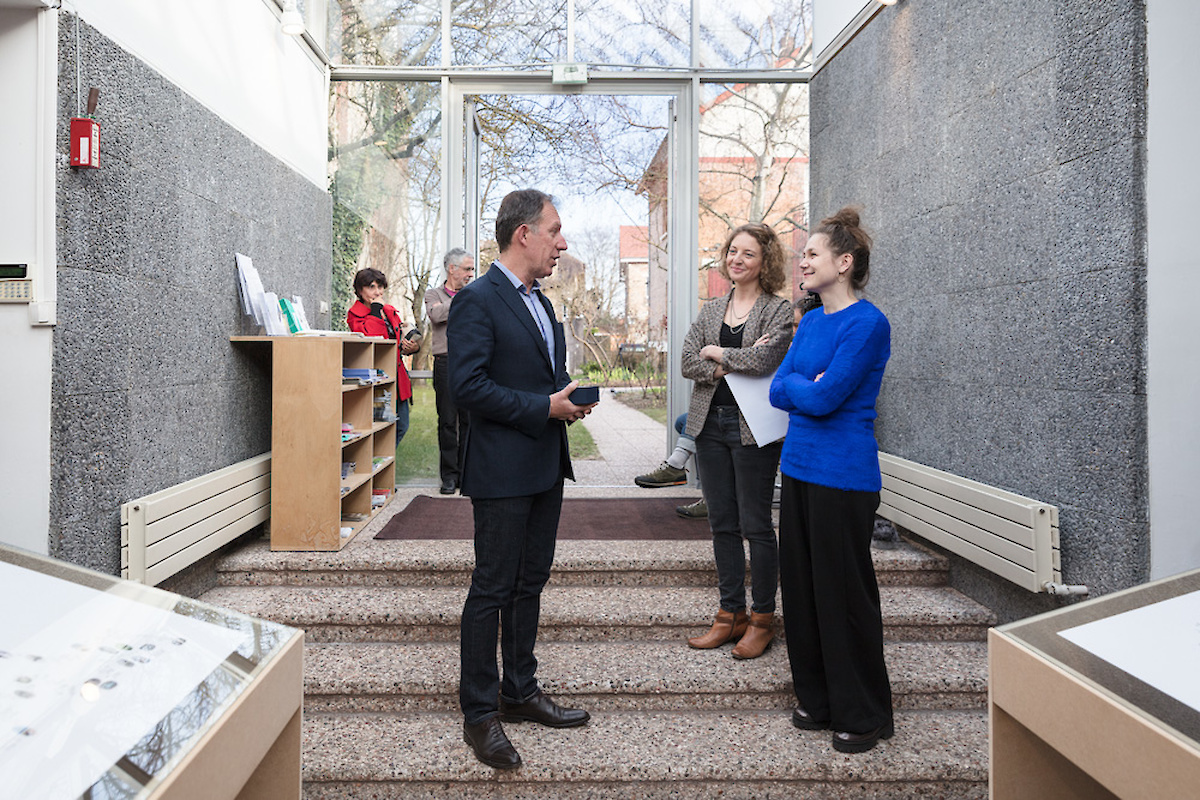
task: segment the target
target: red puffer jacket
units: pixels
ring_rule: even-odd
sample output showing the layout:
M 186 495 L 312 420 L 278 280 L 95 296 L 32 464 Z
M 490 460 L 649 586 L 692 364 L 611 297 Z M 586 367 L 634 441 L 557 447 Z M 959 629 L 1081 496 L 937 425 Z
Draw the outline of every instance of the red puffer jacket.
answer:
M 371 314 L 370 306 L 365 304 L 359 299 L 347 310 L 347 325 L 350 330 L 368 336 L 396 339 L 401 329 L 401 321 L 394 307 L 384 304 L 383 310 L 395 333 L 390 336 L 384 320 Z M 397 374 L 396 378 L 397 390 L 396 396 L 399 401 L 409 400 L 412 396 L 411 381 L 402 360 L 402 355 L 397 347 L 398 357 Z

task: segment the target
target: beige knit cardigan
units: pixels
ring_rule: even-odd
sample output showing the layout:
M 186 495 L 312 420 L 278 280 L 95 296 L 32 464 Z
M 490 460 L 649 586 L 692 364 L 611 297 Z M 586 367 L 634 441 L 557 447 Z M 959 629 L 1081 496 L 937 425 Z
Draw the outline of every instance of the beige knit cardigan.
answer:
M 743 348 L 725 348 L 723 362 L 726 371 L 754 376 L 769 375 L 780 365 L 791 343 L 794 314 L 791 303 L 775 295 L 762 293 L 752 308 L 742 331 Z M 685 433 L 693 437 L 703 428 L 719 379 L 714 377 L 718 363 L 700 358 L 700 350 L 707 345 L 719 345 L 720 328 L 732 295 L 732 290 L 728 295 L 711 299 L 704 306 L 684 339 L 681 362 L 681 374 L 694 382 L 689 407 Z M 743 445 L 757 444 L 739 409 L 741 440 Z M 772 336 L 766 344 L 751 347 L 766 332 Z

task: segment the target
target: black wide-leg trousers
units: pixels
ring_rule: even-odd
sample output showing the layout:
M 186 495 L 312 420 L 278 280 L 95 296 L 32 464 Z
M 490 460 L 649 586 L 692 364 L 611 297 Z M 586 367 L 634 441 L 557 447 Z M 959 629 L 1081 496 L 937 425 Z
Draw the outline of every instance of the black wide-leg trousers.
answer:
M 879 493 L 836 490 L 782 476 L 779 540 L 781 590 L 786 641 L 798 703 L 816 720 L 830 720 L 833 730 L 858 733 L 871 731 L 892 720 L 892 696 L 884 657 L 880 597 L 870 552 L 875 513 L 880 503 Z

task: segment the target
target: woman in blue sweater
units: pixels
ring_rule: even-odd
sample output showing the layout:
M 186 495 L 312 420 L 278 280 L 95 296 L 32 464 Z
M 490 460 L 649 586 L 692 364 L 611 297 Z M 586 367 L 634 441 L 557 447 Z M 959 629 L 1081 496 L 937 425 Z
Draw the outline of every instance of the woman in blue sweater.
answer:
M 771 404 L 789 413 L 789 426 L 781 457 L 780 568 L 785 634 L 798 705 L 791 716 L 795 727 L 813 730 L 833 729 L 832 744 L 840 752 L 865 752 L 893 734 L 892 694 L 883 655 L 880 598 L 871 556 L 872 529 L 880 498 L 881 479 L 874 431 L 875 405 L 890 350 L 890 327 L 885 315 L 858 294 L 868 281 L 871 239 L 861 227 L 857 210 L 848 207 L 823 220 L 807 242 L 800 267 L 803 289 L 820 296 L 823 308 L 804 315 L 789 350 L 770 387 Z

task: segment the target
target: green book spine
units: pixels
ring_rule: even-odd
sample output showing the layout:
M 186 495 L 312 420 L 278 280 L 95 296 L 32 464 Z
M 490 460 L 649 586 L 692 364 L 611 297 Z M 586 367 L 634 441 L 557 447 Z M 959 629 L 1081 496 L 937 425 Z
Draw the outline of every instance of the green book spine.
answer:
M 300 332 L 301 328 L 294 308 L 291 302 L 286 298 L 281 297 L 278 301 L 292 335 Z

